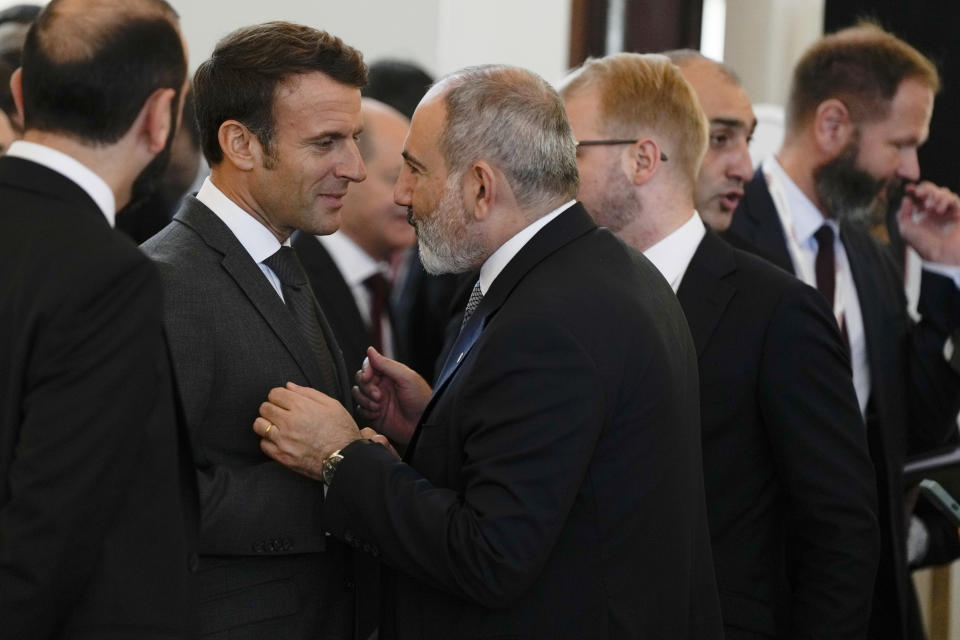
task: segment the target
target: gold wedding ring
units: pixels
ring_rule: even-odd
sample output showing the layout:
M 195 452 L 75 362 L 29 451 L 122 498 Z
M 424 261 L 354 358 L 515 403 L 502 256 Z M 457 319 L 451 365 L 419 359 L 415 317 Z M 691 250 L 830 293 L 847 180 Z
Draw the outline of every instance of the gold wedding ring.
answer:
M 266 436 L 273 427 L 274 426 L 272 422 L 268 422 L 268 425 L 265 431 L 264 432 L 264 437 L 266 437 Z

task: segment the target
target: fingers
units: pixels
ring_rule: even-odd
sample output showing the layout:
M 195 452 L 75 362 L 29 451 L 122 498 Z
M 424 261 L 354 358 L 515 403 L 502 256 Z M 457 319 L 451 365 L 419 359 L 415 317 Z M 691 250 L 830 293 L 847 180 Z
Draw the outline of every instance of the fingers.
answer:
M 279 431 L 278 427 L 268 419 L 263 417 L 257 417 L 253 424 L 253 429 L 255 433 L 263 439 L 268 439 L 272 433 L 275 437 Z
M 934 213 L 941 216 L 947 214 L 957 215 L 960 211 L 960 197 L 947 188 L 936 185 L 928 181 L 917 184 L 909 184 L 905 189 L 906 193 L 912 197 L 915 206 L 922 211 L 928 213 Z

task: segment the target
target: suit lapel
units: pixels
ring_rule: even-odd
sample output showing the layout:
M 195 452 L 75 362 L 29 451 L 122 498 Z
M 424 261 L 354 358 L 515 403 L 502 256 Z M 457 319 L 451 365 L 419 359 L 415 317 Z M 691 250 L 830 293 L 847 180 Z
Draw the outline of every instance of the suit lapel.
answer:
M 192 228 L 210 247 L 223 255 L 221 264 L 284 345 L 311 385 L 315 387 L 321 385 L 320 369 L 306 340 L 297 326 L 295 321 L 259 267 L 225 224 L 208 208 L 193 197 L 189 197 L 174 219 Z M 330 340 L 328 327 L 324 326 L 324 330 Z
M 438 399 L 454 377 L 463 361 L 479 339 L 485 328 L 503 305 L 520 282 L 534 267 L 550 255 L 577 238 L 596 229 L 596 225 L 579 202 L 562 213 L 537 233 L 510 261 L 498 276 L 470 319 L 461 331 L 450 352 L 433 388 L 433 393 L 421 418 L 421 424 L 430 414 Z M 420 430 L 418 425 L 406 452 L 405 459 L 411 457 Z
M 707 231 L 689 264 L 677 292 L 677 296 L 683 309 L 697 350 L 698 358 L 702 355 L 720 319 L 736 291 L 735 287 L 726 281 L 725 278 L 736 271 L 733 249 L 711 231 Z
M 872 273 L 871 264 L 868 255 L 871 251 L 870 240 L 863 234 L 852 231 L 847 224 L 840 224 L 840 238 L 845 250 L 856 290 L 862 318 L 868 365 L 874 385 L 884 377 L 873 371 L 873 364 L 870 360 L 870 354 L 882 352 L 883 347 L 883 329 L 880 325 L 883 319 L 882 309 L 877 303 L 885 299 L 886 295 L 882 288 L 882 279 L 878 274 Z
M 758 168 L 753 178 L 746 188 L 744 199 L 734 214 L 730 231 L 764 251 L 764 257 L 789 273 L 795 274 L 793 263 L 788 250 L 782 225 L 762 170 Z

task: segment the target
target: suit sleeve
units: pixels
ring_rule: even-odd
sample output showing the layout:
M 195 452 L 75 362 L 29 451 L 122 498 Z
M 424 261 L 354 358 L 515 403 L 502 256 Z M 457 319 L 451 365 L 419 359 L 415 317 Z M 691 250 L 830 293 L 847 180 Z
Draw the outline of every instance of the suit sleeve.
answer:
M 921 293 L 918 308 L 922 320 L 913 325 L 908 337 L 905 379 L 908 396 L 908 451 L 919 452 L 944 444 L 957 427 L 957 414 L 960 409 L 960 373 L 952 369 L 944 356 L 944 347 L 947 337 L 960 327 L 960 292 L 951 278 L 924 270 L 921 282 Z
M 25 377 L 20 433 L 10 471 L 10 499 L 0 507 L 0 619 L 4 634 L 19 638 L 51 636 L 63 623 L 66 614 L 84 597 L 86 586 L 96 570 L 106 531 L 111 527 L 125 493 L 125 479 L 136 463 L 135 454 L 143 445 L 145 420 L 157 401 L 158 385 L 155 355 L 162 350 L 160 292 L 156 274 L 149 262 L 142 258 L 131 264 L 103 259 L 75 276 L 37 328 Z M 50 296 L 51 292 L 40 290 L 37 296 Z
M 816 291 L 796 281 L 779 303 L 765 339 L 760 374 L 760 407 L 786 497 L 788 557 L 793 569 L 792 638 L 862 638 L 867 630 L 873 584 L 880 554 L 875 476 L 868 452 L 866 433 L 852 383 L 849 362 L 834 320 Z
M 457 403 L 456 424 L 432 424 L 429 417 L 422 426 L 414 455 L 414 468 L 391 457 L 382 447 L 355 443 L 348 448 L 326 500 L 325 515 L 330 532 L 349 541 L 375 542 L 384 560 L 409 575 L 472 602 L 490 608 L 507 606 L 534 583 L 552 550 L 586 474 L 604 421 L 604 396 L 594 364 L 580 346 L 566 331 L 550 321 L 531 320 L 489 329 L 481 352 L 457 374 L 466 377 L 442 393 L 455 393 L 457 397 L 442 399 Z M 459 490 L 435 486 L 424 476 L 445 477 L 446 457 L 455 455 Z

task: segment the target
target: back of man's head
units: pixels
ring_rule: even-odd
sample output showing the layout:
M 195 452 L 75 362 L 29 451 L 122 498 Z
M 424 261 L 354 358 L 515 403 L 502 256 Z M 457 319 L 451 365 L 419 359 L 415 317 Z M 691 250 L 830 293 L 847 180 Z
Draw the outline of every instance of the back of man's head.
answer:
M 564 80 L 561 92 L 567 98 L 587 88 L 599 95 L 601 110 L 599 121 L 604 132 L 612 138 L 632 139 L 641 136 L 656 137 L 668 159 L 668 165 L 692 190 L 696 182 L 699 167 L 707 147 L 708 125 L 695 93 L 678 68 L 666 56 L 655 54 L 621 53 L 598 59 L 589 59 Z
M 372 63 L 369 67 L 368 85 L 363 89 L 364 97 L 372 98 L 392 107 L 410 119 L 418 104 L 432 84 L 434 80 L 425 70 L 410 62 L 392 59 L 383 59 Z
M 218 137 L 220 126 L 227 120 L 237 120 L 254 134 L 267 152 L 271 152 L 275 128 L 273 106 L 277 86 L 293 75 L 321 72 L 340 84 L 360 88 L 366 83 L 366 69 L 361 53 L 327 32 L 287 22 L 270 22 L 239 29 L 228 35 L 218 43 L 211 57 L 199 66 L 194 76 L 196 111 L 203 153 L 212 167 L 224 160 Z
M 854 122 L 863 123 L 884 118 L 889 112 L 890 104 L 900 84 L 907 79 L 918 80 L 936 93 L 940 87 L 940 79 L 935 65 L 912 46 L 872 23 L 862 23 L 824 37 L 807 50 L 795 67 L 786 112 L 787 133 L 796 132 L 812 121 L 819 105 L 829 99 L 838 99 L 847 107 Z
M 22 88 L 25 129 L 56 133 L 94 144 L 110 144 L 119 140 L 133 125 L 146 101 L 158 89 L 172 89 L 179 95 L 186 77 L 186 58 L 177 23 L 177 13 L 163 0 L 53 0 L 38 17 L 28 33 L 23 50 Z M 173 100 L 176 109 L 180 100 Z
M 490 162 L 503 172 L 520 207 L 529 209 L 574 198 L 579 188 L 575 143 L 561 99 L 547 82 L 532 72 L 516 67 L 489 65 L 463 69 L 441 79 L 434 90 L 443 91 L 446 119 L 440 145 L 450 175 L 461 174 L 473 163 L 482 160 Z

